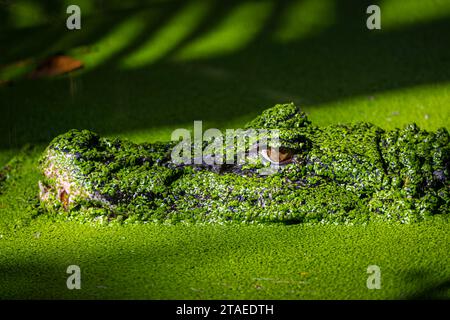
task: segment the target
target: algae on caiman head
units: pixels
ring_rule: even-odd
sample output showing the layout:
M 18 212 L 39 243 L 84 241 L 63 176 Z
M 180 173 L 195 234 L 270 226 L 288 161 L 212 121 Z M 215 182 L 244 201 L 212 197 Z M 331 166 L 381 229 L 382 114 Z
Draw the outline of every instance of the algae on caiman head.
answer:
M 41 205 L 49 212 L 68 219 L 86 221 L 165 222 L 169 223 L 182 222 L 216 223 L 235 222 L 259 223 L 266 222 L 299 223 L 349 223 L 373 220 L 391 220 L 405 223 L 422 220 L 434 215 L 448 213 L 450 208 L 449 172 L 450 160 L 449 134 L 445 128 L 432 132 L 421 130 L 414 124 L 401 129 L 386 131 L 367 123 L 321 127 L 314 126 L 300 110 L 292 104 L 282 104 L 267 110 L 248 124 L 246 128 L 280 130 L 279 148 L 287 155 L 285 163 L 276 174 L 260 176 L 257 169 L 265 165 L 261 162 L 231 165 L 177 165 L 171 161 L 171 151 L 176 143 L 137 144 L 124 140 L 102 138 L 87 130 L 72 130 L 54 139 L 45 151 L 41 161 L 43 176 L 40 186 Z

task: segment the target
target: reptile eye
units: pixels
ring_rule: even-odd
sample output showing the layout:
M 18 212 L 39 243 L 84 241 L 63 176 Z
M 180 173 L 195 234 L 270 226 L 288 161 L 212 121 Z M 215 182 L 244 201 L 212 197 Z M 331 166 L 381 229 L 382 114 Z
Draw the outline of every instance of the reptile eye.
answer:
M 270 162 L 280 164 L 286 164 L 291 162 L 293 158 L 294 154 L 292 150 L 285 148 L 281 147 L 277 149 L 275 148 L 268 148 L 266 151 L 267 157 L 269 158 Z

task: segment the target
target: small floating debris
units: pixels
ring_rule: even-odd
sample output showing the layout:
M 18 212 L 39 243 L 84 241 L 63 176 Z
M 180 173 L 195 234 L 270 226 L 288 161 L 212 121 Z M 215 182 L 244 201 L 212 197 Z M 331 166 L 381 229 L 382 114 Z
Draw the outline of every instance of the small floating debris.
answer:
M 84 63 L 81 61 L 65 55 L 56 55 L 50 57 L 39 63 L 35 70 L 30 73 L 29 77 L 32 79 L 55 76 L 64 74 L 80 69 L 84 67 Z

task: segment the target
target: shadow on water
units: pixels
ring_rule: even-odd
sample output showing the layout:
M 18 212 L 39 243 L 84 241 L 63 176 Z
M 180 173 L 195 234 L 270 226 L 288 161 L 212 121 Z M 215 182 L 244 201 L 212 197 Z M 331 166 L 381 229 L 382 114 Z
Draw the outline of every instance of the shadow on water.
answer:
M 288 11 L 293 1 L 268 1 L 270 11 L 256 31 L 239 47 L 216 54 L 183 60 L 178 58 L 185 48 L 220 28 L 222 22 L 244 5 L 254 3 L 249 1 L 214 1 L 198 24 L 157 59 L 134 69 L 121 67 L 123 60 L 137 50 L 191 2 L 169 1 L 142 1 L 130 8 L 117 8 L 115 3 L 97 1 L 92 12 L 101 14 L 96 25 L 77 37 L 58 25 L 19 29 L 9 28 L 7 33 L 3 34 L 0 49 L 4 54 L 0 58 L 3 64 L 30 57 L 45 56 L 52 44 L 62 42 L 60 49 L 93 45 L 136 12 L 157 11 L 156 19 L 146 21 L 141 32 L 116 51 L 94 68 L 87 68 L 82 74 L 35 81 L 24 80 L 0 88 L 0 103 L 2 112 L 0 134 L 0 149 L 16 148 L 26 143 L 46 143 L 56 135 L 72 128 L 88 128 L 103 134 L 115 134 L 161 127 L 176 127 L 200 119 L 220 127 L 235 119 L 250 118 L 275 103 L 293 101 L 300 105 L 313 106 L 346 98 L 421 85 L 450 81 L 450 43 L 444 40 L 450 29 L 450 19 L 439 19 L 391 30 L 368 31 L 365 25 L 367 2 L 357 0 L 337 1 L 331 0 L 334 18 L 331 24 L 308 35 L 296 38 L 286 43 L 274 40 L 275 34 L 284 21 L 282 13 Z M 226 44 L 234 42 L 244 28 L 236 33 L 219 32 Z M 60 6 L 53 6 L 42 8 L 54 15 L 64 9 Z M 0 6 L 0 17 L 7 17 L 6 6 Z M 251 14 L 248 18 L 249 29 L 253 22 Z
M 416 270 L 408 273 L 406 280 L 409 282 L 419 283 L 421 289 L 405 297 L 408 300 L 446 300 L 450 299 L 450 277 L 445 280 L 436 281 L 434 276 L 428 271 Z

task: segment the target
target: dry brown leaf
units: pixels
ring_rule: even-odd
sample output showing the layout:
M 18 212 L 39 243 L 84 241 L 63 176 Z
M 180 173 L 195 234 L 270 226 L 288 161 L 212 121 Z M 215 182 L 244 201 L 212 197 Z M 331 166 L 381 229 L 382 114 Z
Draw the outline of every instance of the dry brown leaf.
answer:
M 61 55 L 57 55 L 49 58 L 40 63 L 34 71 L 30 74 L 30 78 L 38 78 L 55 76 L 63 74 L 82 68 L 85 65 L 81 61 L 73 58 L 69 56 Z

